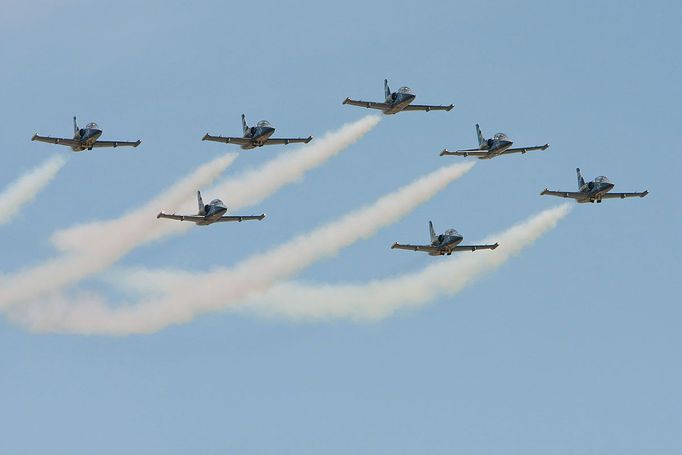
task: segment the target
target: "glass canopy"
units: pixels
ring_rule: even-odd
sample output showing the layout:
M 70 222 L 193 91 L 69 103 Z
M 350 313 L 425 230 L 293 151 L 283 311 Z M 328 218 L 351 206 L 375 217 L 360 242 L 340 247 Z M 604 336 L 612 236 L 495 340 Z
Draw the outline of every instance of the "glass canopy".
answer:
M 223 206 L 224 208 L 225 204 L 219 199 L 215 199 L 210 202 L 210 205 L 219 206 Z
M 92 122 L 86 125 L 86 129 L 99 129 L 98 125 L 96 123 Z
M 400 87 L 397 92 L 399 93 L 408 94 L 413 94 L 413 90 L 406 86 L 402 86 L 404 87 Z
M 609 179 L 605 176 L 598 176 L 595 180 L 596 183 L 610 183 Z
M 259 127 L 272 127 L 270 123 L 266 120 L 262 120 L 258 122 L 256 126 Z
M 454 229 L 447 229 L 444 234 L 448 236 L 460 237 L 461 235 Z
M 494 139 L 497 140 L 502 140 L 509 141 L 509 139 L 507 135 L 503 133 L 498 133 L 494 135 Z

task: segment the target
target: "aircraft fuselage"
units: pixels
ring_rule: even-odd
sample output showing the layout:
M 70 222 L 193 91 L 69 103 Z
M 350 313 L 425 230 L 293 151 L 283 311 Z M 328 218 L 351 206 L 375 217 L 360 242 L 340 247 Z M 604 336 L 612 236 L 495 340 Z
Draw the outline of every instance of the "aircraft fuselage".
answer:
M 513 142 L 508 140 L 489 139 L 481 146 L 481 150 L 488 150 L 488 156 L 479 157 L 482 159 L 489 159 L 498 156 L 502 154 L 513 145 Z
M 390 115 L 395 114 L 401 111 L 406 107 L 413 102 L 416 97 L 414 94 L 408 93 L 404 93 L 394 92 L 389 95 L 386 99 L 386 103 L 390 105 L 390 107 L 382 112 L 386 115 Z
M 461 243 L 463 239 L 463 236 L 459 235 L 456 236 L 441 234 L 432 242 L 432 246 L 439 249 L 439 252 L 432 252 L 428 255 L 435 256 L 449 255 L 452 253 L 452 249 Z
M 596 182 L 592 181 L 585 184 L 580 188 L 580 192 L 585 194 L 585 198 L 576 200 L 580 203 L 595 202 L 601 203 L 603 196 L 614 188 L 614 184 L 609 182 Z
M 250 127 L 248 131 L 244 134 L 244 138 L 252 140 L 250 144 L 242 145 L 241 148 L 244 149 L 252 149 L 256 147 L 260 147 L 264 145 L 270 137 L 275 132 L 275 128 L 268 126 L 253 126 L 255 127 Z
M 99 138 L 102 134 L 102 130 L 93 128 L 86 128 L 78 130 L 74 136 L 74 140 L 79 141 L 80 145 L 71 147 L 73 152 L 78 152 L 86 150 L 91 150 L 94 144 Z
M 204 220 L 195 222 L 195 224 L 200 225 L 209 225 L 215 222 L 221 218 L 227 211 L 227 207 L 223 205 L 206 205 L 204 211 Z

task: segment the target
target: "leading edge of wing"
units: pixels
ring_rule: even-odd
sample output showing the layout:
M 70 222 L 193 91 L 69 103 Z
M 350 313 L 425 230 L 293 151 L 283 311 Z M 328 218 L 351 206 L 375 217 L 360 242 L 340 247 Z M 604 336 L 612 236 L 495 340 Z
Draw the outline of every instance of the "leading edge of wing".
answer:
M 440 156 L 461 156 L 468 157 L 466 156 L 483 157 L 489 155 L 489 151 L 482 150 L 478 149 L 460 150 L 454 151 L 450 151 L 446 149 L 443 149 L 440 154 Z
M 396 242 L 391 246 L 391 249 L 399 249 L 413 251 L 439 252 L 442 251 L 441 250 L 430 245 L 422 245 L 400 244 Z
M 565 198 L 580 199 L 589 197 L 589 195 L 585 193 L 579 192 L 572 192 L 558 191 L 548 190 L 546 187 L 539 195 L 547 195 L 561 197 Z
M 133 141 L 97 141 L 91 146 L 95 148 L 110 147 L 114 148 L 125 146 L 136 147 L 141 144 L 141 140 Z
M 446 105 L 419 105 L 411 104 L 402 109 L 404 111 L 424 111 L 428 112 L 434 110 L 443 110 L 448 112 L 454 108 L 454 104 Z
M 502 154 L 520 153 L 525 154 L 526 152 L 533 151 L 542 151 L 546 150 L 549 146 L 549 144 L 545 144 L 541 146 L 538 146 L 513 148 L 512 148 L 505 150 Z
M 240 222 L 245 221 L 258 220 L 258 221 L 262 220 L 266 217 L 265 213 L 257 216 L 253 215 L 247 216 L 224 216 L 215 221 L 218 222 Z
M 265 143 L 265 145 L 281 145 L 279 144 L 287 145 L 291 143 L 303 143 L 308 144 L 314 137 L 310 136 L 306 138 L 269 138 Z
M 81 144 L 73 139 L 63 138 L 57 138 L 41 136 L 35 133 L 31 140 L 33 141 L 37 141 L 51 144 L 62 145 L 71 147 L 80 145 Z
M 500 245 L 496 242 L 495 244 L 475 245 L 459 245 L 452 248 L 452 251 L 465 251 L 469 250 L 473 252 L 473 251 L 485 249 L 494 250 Z
M 642 198 L 648 195 L 649 193 L 647 189 L 643 192 L 621 193 L 608 193 L 602 196 L 602 199 L 615 199 L 619 198 L 622 199 L 630 197 L 638 197 Z
M 353 100 L 347 97 L 341 104 L 348 104 L 356 106 L 368 108 L 382 110 L 387 110 L 390 106 L 386 103 L 357 100 Z
M 247 145 L 251 144 L 251 140 L 241 137 L 232 137 L 214 136 L 207 134 L 201 139 L 204 141 L 210 141 L 224 143 L 231 143 L 239 145 Z
M 192 222 L 203 221 L 206 219 L 202 216 L 190 215 L 184 215 L 168 214 L 161 212 L 157 215 L 157 219 L 161 218 L 177 220 L 182 221 L 190 221 Z

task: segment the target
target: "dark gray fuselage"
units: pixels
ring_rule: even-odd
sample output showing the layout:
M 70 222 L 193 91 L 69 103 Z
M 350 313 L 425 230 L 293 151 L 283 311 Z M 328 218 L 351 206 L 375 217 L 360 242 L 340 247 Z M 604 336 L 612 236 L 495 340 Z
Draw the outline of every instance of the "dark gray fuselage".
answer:
M 390 115 L 395 114 L 401 111 L 406 107 L 413 102 L 416 97 L 414 94 L 410 93 L 393 92 L 388 96 L 386 98 L 386 103 L 389 104 L 389 108 L 388 108 L 382 112 L 386 115 Z
M 102 134 L 102 130 L 95 128 L 89 128 L 85 127 L 87 128 L 79 129 L 74 135 L 74 140 L 79 142 L 81 145 L 73 146 L 71 147 L 72 151 L 77 152 L 88 150 L 92 150 L 93 145 L 99 138 Z
M 432 252 L 428 255 L 434 256 L 438 256 L 452 253 L 452 249 L 461 243 L 463 239 L 463 236 L 458 234 L 453 235 L 445 234 L 439 234 L 434 240 L 431 245 L 435 248 L 437 248 L 441 251 L 437 252 Z
M 223 202 L 219 200 L 214 200 L 209 204 L 205 205 L 203 210 L 198 214 L 204 217 L 204 220 L 195 222 L 195 224 L 200 225 L 209 225 L 217 221 L 227 212 L 227 208 Z
M 242 149 L 252 149 L 256 147 L 260 147 L 264 145 L 270 137 L 275 132 L 275 128 L 270 126 L 254 126 L 248 128 L 243 137 L 251 140 L 251 144 L 246 144 L 241 146 Z

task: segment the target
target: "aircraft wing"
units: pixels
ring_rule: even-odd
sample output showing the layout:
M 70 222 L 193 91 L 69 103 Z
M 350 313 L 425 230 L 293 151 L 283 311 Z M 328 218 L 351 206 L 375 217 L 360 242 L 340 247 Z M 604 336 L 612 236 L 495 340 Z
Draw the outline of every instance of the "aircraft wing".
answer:
M 252 143 L 251 139 L 240 137 L 232 137 L 212 136 L 207 134 L 201 139 L 205 141 L 210 141 L 224 143 L 231 143 L 241 145 L 249 145 Z
M 525 147 L 521 148 L 510 148 L 504 151 L 502 154 L 522 153 L 524 154 L 529 151 L 533 151 L 540 150 L 544 151 L 545 150 L 549 147 L 549 144 L 546 144 L 542 146 Z
M 553 191 L 546 189 L 539 194 L 543 195 L 547 195 L 561 197 L 565 198 L 580 199 L 584 199 L 589 197 L 588 193 L 578 192 Z
M 424 105 L 410 104 L 405 107 L 402 111 L 426 111 L 426 112 L 434 110 L 440 110 L 449 111 L 455 106 L 452 104 L 446 106 L 440 105 Z
M 215 221 L 217 222 L 239 222 L 253 220 L 261 220 L 265 218 L 265 214 L 260 214 L 262 215 L 254 216 L 224 216 Z
M 644 197 L 648 194 L 648 190 L 643 192 L 625 193 L 607 193 L 602 196 L 602 199 L 614 199 L 618 198 L 622 199 L 632 197 Z
M 133 142 L 127 141 L 101 141 L 97 140 L 91 147 L 97 148 L 110 147 L 114 148 L 123 146 L 127 146 L 136 147 L 142 142 L 139 140 Z
M 72 139 L 62 138 L 44 137 L 36 134 L 32 137 L 32 141 L 36 141 L 72 147 L 81 145 L 79 141 Z
M 459 245 L 452 248 L 451 251 L 472 251 L 472 252 L 477 250 L 488 249 L 493 250 L 495 249 L 500 245 L 497 243 L 490 245 Z
M 312 136 L 305 138 L 269 138 L 265 143 L 265 145 L 275 145 L 282 144 L 286 145 L 292 143 L 308 143 L 312 140 Z
M 390 247 L 393 249 L 398 249 L 414 251 L 422 251 L 432 253 L 440 253 L 442 249 L 434 247 L 430 245 L 420 245 L 400 244 L 396 242 Z
M 489 155 L 489 151 L 485 150 L 475 149 L 465 150 L 449 151 L 445 148 L 440 154 L 440 156 L 444 156 L 448 155 L 453 156 L 465 156 L 484 157 Z
M 353 100 L 347 97 L 342 104 L 348 104 L 368 108 L 382 110 L 390 109 L 390 105 L 387 103 L 377 102 L 373 102 L 358 100 Z
M 183 221 L 197 222 L 206 220 L 203 216 L 193 215 L 185 215 L 167 214 L 161 211 L 157 216 L 157 218 L 163 218 L 176 220 Z

